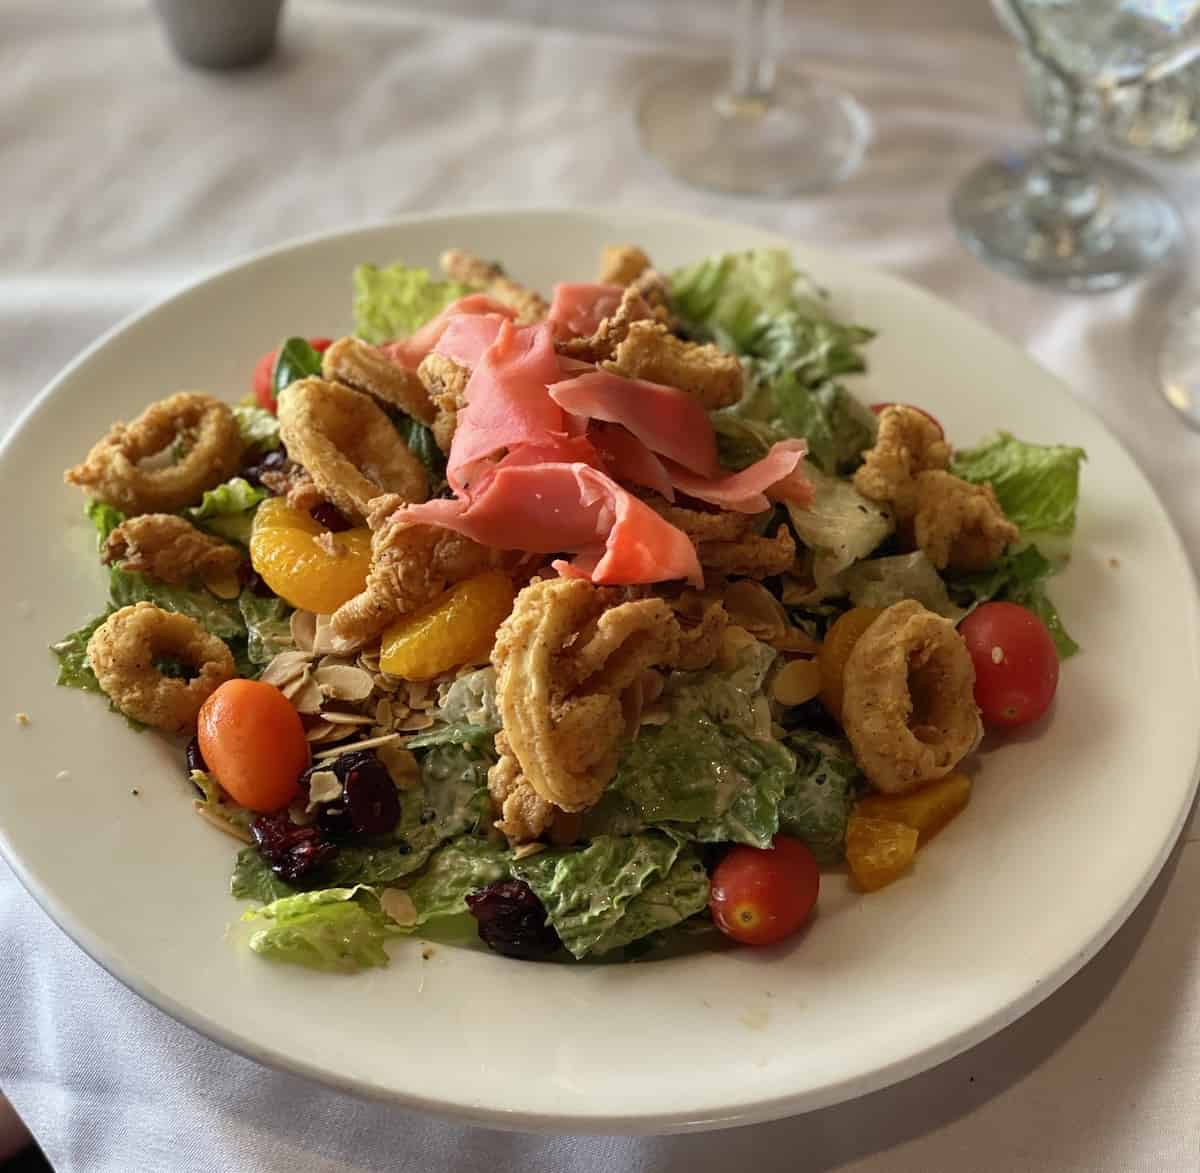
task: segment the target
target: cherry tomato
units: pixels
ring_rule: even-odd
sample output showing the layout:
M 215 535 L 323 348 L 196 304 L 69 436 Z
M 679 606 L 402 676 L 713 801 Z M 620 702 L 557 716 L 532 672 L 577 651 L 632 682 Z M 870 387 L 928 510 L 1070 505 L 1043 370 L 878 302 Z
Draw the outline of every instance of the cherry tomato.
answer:
M 253 391 L 258 405 L 267 410 L 274 412 L 276 408 L 273 380 L 274 366 L 278 351 L 272 350 L 262 356 L 255 365 L 252 378 Z M 331 339 L 323 337 L 313 337 L 308 340 L 310 345 L 319 353 L 323 353 L 332 343 Z
M 986 725 L 1002 727 L 1016 727 L 1035 721 L 1045 713 L 1055 694 L 1059 676 L 1059 661 L 1051 633 L 1034 613 L 1016 604 L 1007 602 L 990 602 L 982 605 L 963 621 L 959 629 L 974 663 L 976 679 L 975 698 Z
M 820 882 L 819 868 L 809 848 L 799 839 L 777 834 L 769 851 L 742 845 L 734 846 L 717 865 L 712 878 L 709 906 L 715 923 L 722 932 L 741 943 L 753 945 L 770 945 L 790 936 L 807 920 L 817 900 Z
M 920 413 L 932 422 L 938 429 L 943 439 L 945 435 L 944 429 L 939 420 L 927 411 L 913 404 L 902 404 L 890 401 L 871 404 L 870 409 L 874 414 L 879 415 L 887 408 L 893 406 L 900 406 L 907 407 Z
M 199 713 L 197 733 L 201 755 L 222 788 L 239 804 L 258 813 L 271 813 L 283 809 L 299 792 L 298 778 L 309 763 L 309 747 L 299 714 L 277 688 L 260 681 L 236 679 L 225 682 L 206 700 Z

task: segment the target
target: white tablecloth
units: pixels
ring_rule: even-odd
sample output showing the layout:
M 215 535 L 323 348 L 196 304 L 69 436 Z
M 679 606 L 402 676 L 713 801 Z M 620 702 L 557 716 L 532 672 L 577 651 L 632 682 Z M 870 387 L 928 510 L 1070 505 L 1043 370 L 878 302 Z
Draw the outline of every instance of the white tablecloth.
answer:
M 718 0 L 450 2 L 439 4 L 292 2 L 282 54 L 265 68 L 232 76 L 193 73 L 169 58 L 146 2 L 103 0 L 68 6 L 8 0 L 0 8 L 0 430 L 74 353 L 117 320 L 209 268 L 281 239 L 413 210 L 509 204 L 665 205 L 754 222 L 896 270 L 995 326 L 1061 374 L 1125 441 L 1155 484 L 1200 563 L 1200 435 L 1186 432 L 1155 393 L 1153 356 L 1173 275 L 1104 298 L 1063 298 L 990 273 L 957 245 L 944 208 L 951 184 L 978 156 L 1025 136 L 1014 55 L 983 4 L 811 0 L 789 11 L 785 54 L 851 87 L 873 114 L 877 137 L 864 169 L 836 194 L 780 203 L 703 195 L 680 187 L 638 152 L 631 116 L 636 91 L 670 56 L 720 53 L 732 6 Z M 1148 898 L 1095 962 L 1017 1025 L 942 1068 L 857 1102 L 777 1124 L 704 1136 L 665 1139 L 541 1138 L 471 1129 L 358 1101 L 262 1068 L 216 1046 L 139 1000 L 94 964 L 45 917 L 0 863 L 0 1082 L 59 1171 L 336 1170 L 823 1170 L 954 1172 L 1192 1170 L 1200 1168 L 1200 852 L 1193 826 Z M 1161 172 L 1186 209 L 1200 188 L 1184 168 Z

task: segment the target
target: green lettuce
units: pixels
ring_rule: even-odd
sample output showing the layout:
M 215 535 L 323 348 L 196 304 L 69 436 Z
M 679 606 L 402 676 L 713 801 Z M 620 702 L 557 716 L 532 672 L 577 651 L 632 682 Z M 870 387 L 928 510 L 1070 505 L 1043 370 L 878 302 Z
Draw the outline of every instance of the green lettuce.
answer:
M 1040 533 L 1069 538 L 1075 528 L 1081 463 L 1086 457 L 1082 448 L 1057 445 L 1037 445 L 1021 441 L 1002 431 L 998 436 L 974 449 L 956 452 L 951 468 L 954 474 L 970 482 L 991 484 L 1005 513 L 1027 539 Z
M 293 609 L 283 599 L 273 596 L 259 596 L 248 588 L 243 590 L 238 599 L 238 606 L 247 631 L 247 657 L 251 664 L 260 667 L 265 665 L 280 652 L 295 647 L 291 634 L 290 619 Z
M 416 909 L 415 927 L 432 920 L 457 915 L 467 911 L 465 896 L 510 875 L 509 854 L 506 849 L 481 838 L 462 836 L 435 850 L 423 871 L 404 886 Z
M 578 959 L 586 955 L 612 934 L 632 901 L 656 880 L 669 874 L 682 849 L 680 842 L 671 836 L 650 833 L 633 836 L 598 836 L 585 848 L 546 851 L 511 862 L 513 875 L 527 883 L 541 901 L 564 946 Z
M 183 514 L 200 528 L 228 540 L 248 546 L 255 510 L 268 494 L 266 490 L 255 486 L 240 476 L 231 479 L 203 494 L 200 504 L 186 509 Z
M 1049 630 L 1061 660 L 1068 658 L 1080 650 L 1078 645 L 1065 629 L 1056 608 L 1046 592 L 1046 580 L 1056 572 L 1056 565 L 1045 557 L 1036 546 L 1029 546 L 1004 556 L 992 567 L 980 573 L 948 575 L 947 580 L 952 592 L 965 605 L 967 615 L 980 604 L 990 600 L 1009 601 L 1025 607 L 1037 614 Z
M 784 743 L 795 755 L 795 769 L 779 807 L 779 830 L 805 841 L 821 862 L 838 862 L 843 855 L 847 822 L 862 782 L 862 776 L 847 742 L 815 731 L 802 729 L 789 732 Z
M 298 890 L 277 877 L 255 847 L 248 846 L 238 851 L 230 884 L 231 895 L 236 899 L 250 899 L 266 905 L 285 896 L 296 894 Z
M 257 924 L 268 922 L 249 937 L 249 948 L 268 959 L 326 971 L 349 973 L 370 967 L 388 965 L 388 956 L 382 945 L 388 934 L 387 920 L 377 907 L 368 907 L 359 897 L 371 898 L 356 887 L 336 887 L 283 897 L 244 915 L 243 920 Z
M 861 461 L 862 452 L 873 446 L 877 432 L 877 418 L 840 384 L 827 382 L 815 387 L 808 387 L 795 372 L 787 371 L 776 377 L 767 376 L 763 384 L 776 407 L 776 428 L 787 435 L 804 437 L 808 443 L 808 460 L 829 474 L 851 472 Z M 748 411 L 755 400 L 753 396 L 746 406 Z
M 274 413 L 254 404 L 242 404 L 234 405 L 232 410 L 243 442 L 247 448 L 262 453 L 278 449 L 281 445 L 278 419 Z
M 97 531 L 98 539 L 98 548 L 102 550 L 108 537 L 115 528 L 125 520 L 125 516 L 122 512 L 111 506 L 99 501 L 89 501 L 85 507 L 85 513 Z
M 305 378 L 319 376 L 322 368 L 321 354 L 315 350 L 305 338 L 293 336 L 285 340 L 278 349 L 272 372 L 272 386 L 276 399 L 282 391 L 295 382 Z
M 792 757 L 777 741 L 753 739 L 729 726 L 718 725 L 697 713 L 674 718 L 662 726 L 644 726 L 623 753 L 614 780 L 598 804 L 584 817 L 584 834 L 630 834 L 654 826 L 698 842 L 739 842 L 762 848 L 768 847 L 779 826 L 778 808 L 792 773 Z
M 110 573 L 110 601 L 115 609 L 146 600 L 164 609 L 187 615 L 196 620 L 212 634 L 227 641 L 235 641 L 245 639 L 246 629 L 237 601 L 220 599 L 202 587 L 191 588 L 162 583 L 139 573 L 132 573 L 113 568 Z
M 355 330 L 358 336 L 371 343 L 378 344 L 408 336 L 452 302 L 471 292 L 468 288 L 456 282 L 435 280 L 424 268 L 411 268 L 396 264 L 383 268 L 363 263 L 353 273 Z
M 438 496 L 446 486 L 446 457 L 438 446 L 430 428 L 418 420 L 398 414 L 392 418 L 406 445 L 422 464 L 425 468 L 430 483 L 430 496 Z
M 629 901 L 621 918 L 596 941 L 591 950 L 594 954 L 603 954 L 672 927 L 703 911 L 708 905 L 710 886 L 707 873 L 698 855 L 689 847 L 683 847 L 667 873 L 652 882 Z
M 87 644 L 92 634 L 107 618 L 111 612 L 106 612 L 51 645 L 50 649 L 58 661 L 58 671 L 56 683 L 61 686 L 99 693 L 103 692 L 87 658 Z
M 912 553 L 871 559 L 857 563 L 838 575 L 837 586 L 855 606 L 884 609 L 904 599 L 913 599 L 932 612 L 957 622 L 965 615 L 964 610 L 952 601 L 945 582 L 923 551 L 918 550 Z
M 770 708 L 763 694 L 763 683 L 776 658 L 776 652 L 765 643 L 754 641 L 740 651 L 734 670 L 727 672 L 712 669 L 690 672 L 675 672 L 670 675 L 662 699 L 674 716 L 686 717 L 698 714 L 717 724 L 729 726 L 751 738 L 765 738 L 770 736 Z

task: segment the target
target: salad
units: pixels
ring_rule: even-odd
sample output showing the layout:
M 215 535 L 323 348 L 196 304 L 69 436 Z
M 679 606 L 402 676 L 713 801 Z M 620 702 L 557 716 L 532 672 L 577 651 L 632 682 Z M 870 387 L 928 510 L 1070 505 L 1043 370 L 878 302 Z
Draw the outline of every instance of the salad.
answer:
M 335 340 L 289 337 L 254 368 L 251 394 L 234 407 L 206 394 L 179 391 L 111 429 L 64 478 L 84 491 L 110 588 L 102 614 L 53 645 L 60 685 L 101 693 L 130 724 L 179 738 L 182 778 L 199 816 L 233 839 L 231 895 L 247 902 L 245 943 L 264 958 L 342 972 L 388 963 L 387 942 L 403 935 L 480 941 L 505 956 L 533 960 L 629 960 L 671 947 L 777 943 L 808 923 L 818 902 L 822 871 L 843 866 L 865 894 L 902 878 L 926 843 L 969 805 L 972 755 L 986 727 L 1002 731 L 1042 719 L 1056 693 L 1060 662 L 1077 651 L 1046 591 L 1067 556 L 1075 521 L 1082 450 L 1027 443 L 1006 432 L 959 450 L 921 405 L 859 402 L 847 382 L 864 369 L 871 330 L 842 321 L 784 250 L 718 255 L 664 275 L 637 246 L 606 248 L 597 282 L 556 284 L 550 302 L 483 260 L 455 249 L 443 257 L 444 278 L 400 264 L 353 273 L 355 334 Z

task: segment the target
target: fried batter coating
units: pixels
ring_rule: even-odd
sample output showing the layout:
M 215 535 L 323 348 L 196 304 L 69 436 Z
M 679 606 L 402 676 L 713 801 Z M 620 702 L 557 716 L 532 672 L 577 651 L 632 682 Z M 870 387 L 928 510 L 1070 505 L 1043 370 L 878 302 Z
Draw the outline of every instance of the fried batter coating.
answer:
M 613 357 L 602 365 L 618 374 L 674 387 L 687 392 L 709 410 L 728 406 L 740 400 L 743 390 L 743 368 L 737 356 L 722 351 L 715 345 L 684 341 L 671 334 L 661 322 L 637 320 L 631 322 L 615 349 Z
M 591 336 L 569 339 L 556 343 L 556 350 L 565 356 L 595 363 L 610 359 L 626 336 L 633 323 L 639 321 L 656 322 L 654 309 L 639 291 L 635 284 L 625 289 L 617 309 L 610 315 L 602 320 Z
M 130 425 L 118 422 L 94 445 L 83 463 L 64 472 L 64 481 L 84 488 L 91 496 L 130 515 L 177 511 L 200 500 L 201 494 L 233 476 L 242 463 L 243 443 L 230 407 L 200 392 L 178 392 L 147 407 Z M 151 462 L 150 458 L 166 454 L 177 442 L 183 451 L 177 460 Z
M 1017 540 L 1020 531 L 1006 517 L 990 484 L 972 484 L 945 471 L 925 471 L 916 478 L 916 510 L 914 528 L 917 544 L 939 571 L 948 567 L 964 571 L 977 571 L 985 569 L 997 561 L 1007 545 Z
M 516 324 L 525 325 L 545 319 L 550 306 L 538 293 L 508 278 L 501 267 L 463 250 L 453 249 L 444 253 L 440 259 L 441 268 L 452 279 L 488 295 L 517 311 Z
M 567 811 L 582 811 L 596 802 L 614 774 L 627 727 L 621 696 L 649 667 L 674 664 L 679 654 L 680 628 L 668 603 L 659 597 L 619 603 L 620 592 L 598 588 L 583 579 L 535 580 L 518 595 L 513 611 L 500 627 L 491 658 L 497 672 L 497 700 L 505 740 L 500 752 L 516 764 L 501 771 L 514 793 L 524 781 L 546 802 Z
M 429 491 L 425 468 L 407 446 L 387 416 L 369 396 L 347 387 L 308 377 L 289 386 L 280 394 L 278 408 L 281 437 L 292 459 L 306 469 L 320 493 L 352 521 L 361 524 L 366 518 L 369 501 L 385 493 L 396 493 L 409 502 L 424 501 Z
M 729 617 L 723 605 L 718 601 L 705 601 L 699 623 L 689 623 L 687 617 L 676 608 L 676 617 L 681 629 L 679 654 L 675 666 L 683 670 L 691 671 L 708 668 L 720 653 L 724 634 L 729 624 Z
M 786 526 L 781 525 L 773 538 L 753 533 L 748 534 L 735 541 L 703 541 L 697 543 L 697 553 L 703 570 L 721 575 L 738 576 L 760 579 L 787 572 L 794 565 L 796 558 L 796 547 L 794 539 Z
M 399 366 L 376 348 L 354 337 L 344 337 L 332 343 L 322 356 L 322 375 L 326 381 L 340 383 L 367 394 L 386 405 L 397 408 L 426 425 L 432 424 L 436 413 L 424 386 L 418 375 Z
M 496 566 L 500 554 L 452 531 L 435 526 L 409 523 L 396 513 L 406 503 L 399 495 L 391 494 L 373 499 L 366 519 L 372 531 L 372 561 L 364 591 L 338 608 L 331 619 L 334 634 L 347 645 L 359 646 L 376 636 L 401 616 L 433 600 L 449 586 Z
M 966 646 L 951 622 L 928 611 L 914 600 L 905 600 L 887 609 L 864 633 L 847 659 L 844 680 L 843 724 L 860 765 L 873 784 L 886 793 L 899 793 L 948 774 L 977 745 L 983 731 L 974 697 L 974 667 Z
M 495 745 L 500 758 L 488 771 L 488 788 L 495 810 L 500 816 L 494 824 L 512 844 L 530 842 L 542 836 L 564 812 L 541 797 L 523 776 L 504 734 L 500 732 L 496 736 Z
M 883 410 L 879 418 L 879 429 L 875 445 L 864 454 L 864 463 L 854 474 L 854 486 L 861 495 L 871 500 L 891 504 L 897 520 L 902 523 L 912 520 L 917 508 L 916 478 L 922 471 L 947 469 L 951 456 L 951 448 L 934 422 L 922 412 L 908 406 L 892 405 Z
M 598 281 L 602 283 L 625 286 L 630 284 L 640 277 L 644 271 L 652 267 L 650 259 L 642 249 L 631 244 L 605 246 L 602 252 Z
M 646 495 L 645 503 L 672 525 L 681 530 L 699 547 L 701 543 L 716 542 L 736 542 L 752 532 L 755 519 L 753 515 L 723 511 L 700 510 L 671 504 L 656 495 Z
M 102 689 L 122 713 L 146 724 L 174 733 L 194 731 L 200 707 L 218 686 L 237 675 L 233 656 L 224 642 L 204 629 L 196 620 L 143 601 L 114 612 L 92 635 L 87 646 L 87 657 Z M 156 666 L 155 661 L 165 657 L 177 658 L 196 671 L 191 680 L 165 676 Z
M 471 372 L 451 359 L 432 351 L 419 365 L 417 373 L 436 413 L 430 428 L 442 453 L 448 453 L 457 427 L 458 414 L 466 406 L 465 391 Z
M 110 533 L 103 548 L 102 559 L 106 564 L 119 564 L 123 571 L 144 573 L 163 582 L 179 584 L 235 572 L 241 560 L 241 554 L 234 546 L 199 530 L 184 518 L 174 514 L 152 513 L 128 518 Z

